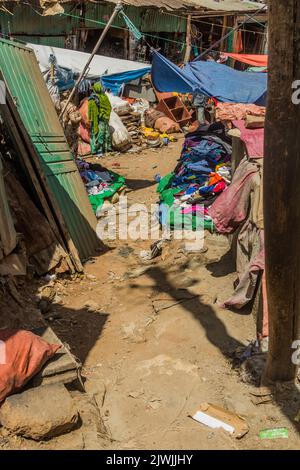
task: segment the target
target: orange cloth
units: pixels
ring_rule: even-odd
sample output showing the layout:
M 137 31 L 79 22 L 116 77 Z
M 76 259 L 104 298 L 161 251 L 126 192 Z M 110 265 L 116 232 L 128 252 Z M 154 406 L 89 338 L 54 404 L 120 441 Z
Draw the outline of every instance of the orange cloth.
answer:
M 210 179 L 208 184 L 209 186 L 212 185 L 216 184 L 221 181 L 223 181 L 223 178 L 217 173 L 211 173 L 210 175 Z
M 245 54 L 229 53 L 225 52 L 221 54 L 224 55 L 238 61 L 248 64 L 252 66 L 263 67 L 267 67 L 268 63 L 268 55 L 259 55 Z
M 239 53 L 243 51 L 243 44 L 242 33 L 240 30 L 235 33 L 234 42 L 234 47 L 233 45 L 234 51 L 235 53 Z

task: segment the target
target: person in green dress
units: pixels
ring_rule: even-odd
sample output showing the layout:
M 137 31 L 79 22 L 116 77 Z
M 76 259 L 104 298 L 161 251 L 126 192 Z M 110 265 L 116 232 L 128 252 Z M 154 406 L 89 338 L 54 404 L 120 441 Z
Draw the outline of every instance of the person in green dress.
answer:
M 91 141 L 90 142 L 92 154 L 103 154 L 112 151 L 112 145 L 109 124 L 110 117 L 112 108 L 108 97 L 104 92 L 101 83 L 98 82 L 92 85 L 92 93 L 88 100 L 88 117 L 90 124 Z

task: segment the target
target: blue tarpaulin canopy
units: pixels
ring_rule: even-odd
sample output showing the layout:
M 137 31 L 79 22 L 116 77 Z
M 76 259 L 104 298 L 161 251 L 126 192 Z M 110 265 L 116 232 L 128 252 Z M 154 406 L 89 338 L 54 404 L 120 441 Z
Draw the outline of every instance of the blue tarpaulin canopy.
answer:
M 113 94 L 117 95 L 120 89 L 123 84 L 129 83 L 140 78 L 151 72 L 151 68 L 149 67 L 137 70 L 128 71 L 121 73 L 110 75 L 102 75 L 101 80 L 106 89 L 110 89 Z
M 152 74 L 152 81 L 156 89 L 161 92 L 201 93 L 209 97 L 213 97 L 222 102 L 243 103 L 253 103 L 264 106 L 266 104 L 267 82 L 267 73 L 261 73 L 241 72 L 225 65 L 209 61 L 195 61 L 188 64 L 181 69 L 158 52 L 153 51 Z

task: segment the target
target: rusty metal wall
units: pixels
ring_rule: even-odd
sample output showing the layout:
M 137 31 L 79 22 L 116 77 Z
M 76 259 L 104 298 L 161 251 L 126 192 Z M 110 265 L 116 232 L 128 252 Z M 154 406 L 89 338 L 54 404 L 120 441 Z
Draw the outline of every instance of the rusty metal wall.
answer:
M 10 210 L 7 199 L 3 175 L 3 166 L 2 161 L 0 155 L 0 261 L 5 257 L 9 255 L 16 247 L 17 243 L 17 236 L 14 225 Z

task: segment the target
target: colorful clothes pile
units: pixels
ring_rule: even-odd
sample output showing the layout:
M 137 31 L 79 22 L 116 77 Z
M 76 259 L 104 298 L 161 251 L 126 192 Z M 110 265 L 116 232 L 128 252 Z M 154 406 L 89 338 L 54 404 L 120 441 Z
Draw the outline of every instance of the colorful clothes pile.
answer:
M 112 197 L 117 191 L 125 185 L 125 178 L 111 171 L 109 171 L 98 164 L 88 163 L 82 160 L 78 159 L 77 164 L 81 177 L 85 185 L 91 205 L 95 213 L 103 204 L 105 199 Z
M 157 190 L 160 196 L 160 221 L 162 226 L 168 225 L 174 228 L 179 228 L 183 227 L 195 230 L 200 227 L 213 230 L 213 223 L 207 209 L 227 187 L 231 181 L 231 146 L 225 134 L 225 129 L 223 123 L 215 123 L 209 126 L 201 126 L 195 133 L 187 134 L 179 162 L 174 171 L 160 180 Z

